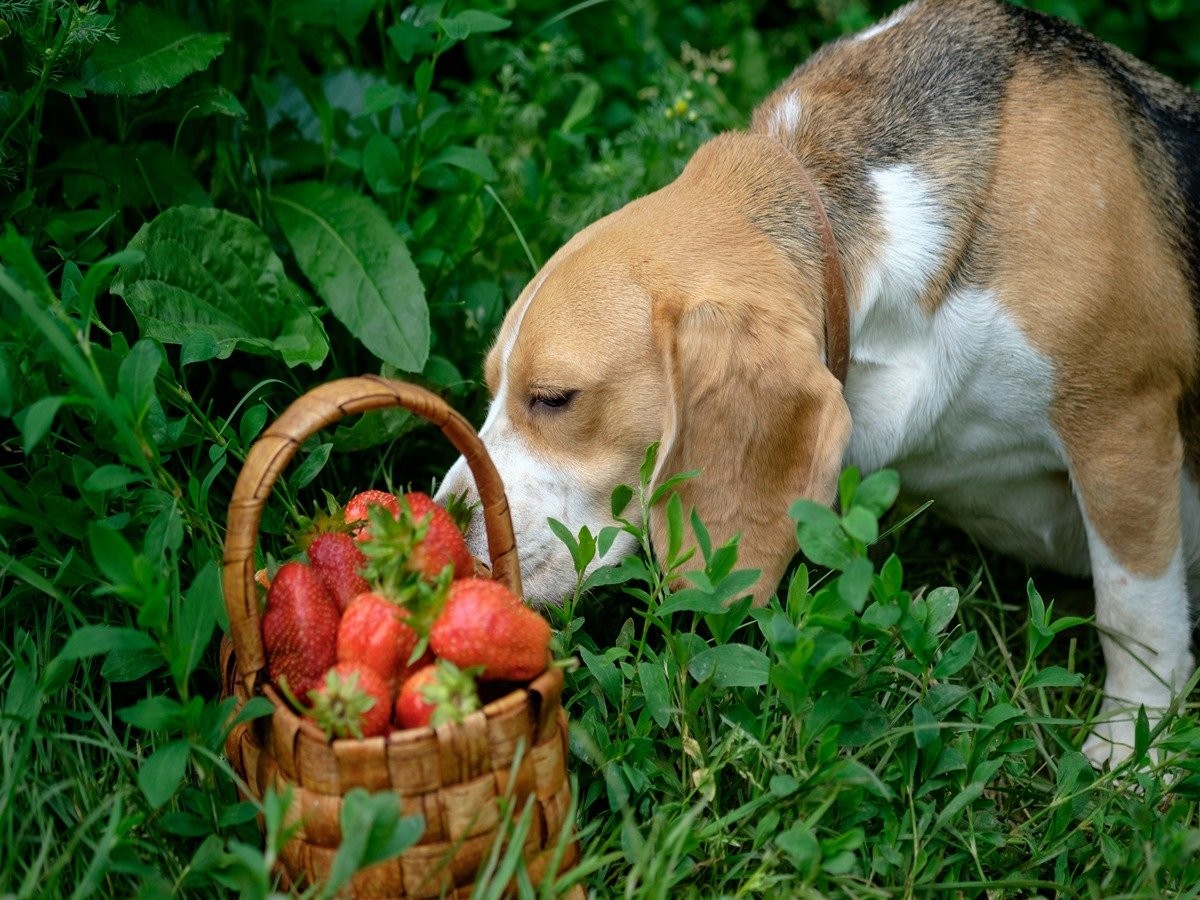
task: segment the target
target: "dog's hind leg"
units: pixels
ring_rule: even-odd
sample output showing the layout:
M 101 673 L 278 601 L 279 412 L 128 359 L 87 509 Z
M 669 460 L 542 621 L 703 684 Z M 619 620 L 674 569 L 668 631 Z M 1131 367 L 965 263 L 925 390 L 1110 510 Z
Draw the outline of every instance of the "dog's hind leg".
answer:
M 1152 726 L 1192 673 L 1194 664 L 1190 648 L 1189 605 L 1180 520 L 1180 494 L 1183 476 L 1183 455 L 1176 405 L 1168 390 L 1156 396 L 1133 398 L 1118 408 L 1109 407 L 1103 423 L 1088 415 L 1088 424 L 1075 419 L 1065 435 L 1074 486 L 1085 518 L 1096 600 L 1096 620 L 1107 669 L 1101 714 L 1082 750 L 1097 767 L 1117 764 L 1132 753 L 1138 708 L 1144 706 Z M 1085 407 L 1094 411 L 1101 404 L 1089 403 Z

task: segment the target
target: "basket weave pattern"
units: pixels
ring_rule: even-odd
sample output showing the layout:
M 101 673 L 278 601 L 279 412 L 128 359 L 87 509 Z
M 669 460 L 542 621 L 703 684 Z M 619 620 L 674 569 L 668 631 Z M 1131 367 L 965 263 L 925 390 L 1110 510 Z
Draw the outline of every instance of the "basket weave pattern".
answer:
M 529 874 L 535 885 L 550 864 L 565 872 L 578 860 L 578 846 L 572 841 L 557 861 L 554 850 L 571 802 L 566 763 L 566 717 L 561 705 L 562 671 L 551 667 L 524 689 L 515 690 L 470 715 L 461 724 L 394 732 L 385 737 L 328 741 L 318 727 L 297 715 L 267 681 L 254 567 L 254 550 L 263 509 L 275 481 L 306 438 L 351 413 L 400 406 L 435 423 L 467 460 L 479 490 L 488 539 L 492 576 L 520 594 L 519 566 L 503 484 L 472 427 L 436 395 L 409 384 L 369 376 L 330 382 L 297 399 L 253 446 L 238 479 L 230 505 L 223 578 L 232 638 L 222 646 L 223 694 L 237 698 L 239 708 L 252 696 L 264 695 L 275 707 L 272 715 L 235 726 L 225 743 L 228 758 L 256 798 L 269 787 L 293 790 L 290 823 L 300 827 L 281 853 L 281 866 L 288 883 L 300 885 L 326 878 L 341 838 L 340 817 L 343 794 L 354 788 L 395 791 L 405 814 L 421 814 L 427 824 L 419 843 L 397 858 L 362 871 L 352 883 L 350 894 L 357 897 L 468 897 L 476 871 L 504 826 L 501 799 L 510 794 L 515 817 L 532 797 L 533 817 L 523 851 Z

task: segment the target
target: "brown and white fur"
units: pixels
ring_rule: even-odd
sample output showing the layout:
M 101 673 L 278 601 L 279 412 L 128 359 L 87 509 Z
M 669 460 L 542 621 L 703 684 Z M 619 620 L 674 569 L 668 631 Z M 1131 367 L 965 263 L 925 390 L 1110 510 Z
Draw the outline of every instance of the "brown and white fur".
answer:
M 1103 715 L 1083 749 L 1098 766 L 1128 756 L 1136 706 L 1161 711 L 1192 673 L 1188 588 L 1200 585 L 1200 394 L 1197 381 L 1200 266 L 1200 99 L 1133 58 L 1061 22 L 992 0 L 919 0 L 867 31 L 821 49 L 755 111 L 750 132 L 720 135 L 699 150 L 676 181 L 591 225 L 560 249 L 515 301 L 486 360 L 486 378 L 494 398 L 482 434 L 508 487 L 529 598 L 555 602 L 574 584 L 570 559 L 545 524 L 550 515 L 575 528 L 607 524 L 612 487 L 633 482 L 646 445 L 662 441 L 656 476 L 701 469 L 680 491 L 719 539 L 741 531 L 741 563 L 762 569 L 757 598 L 770 595 L 796 548 L 786 509 L 796 496 L 832 502 L 841 467 L 896 467 L 910 496 L 935 499 L 937 509 L 984 542 L 1029 561 L 1093 578 L 1107 672 Z M 824 365 L 822 257 L 811 200 L 797 176 L 795 159 L 808 169 L 828 210 L 845 274 L 851 314 L 850 368 L 845 389 Z M 448 474 L 442 494 L 470 488 L 462 460 Z M 635 549 L 618 540 L 605 562 Z

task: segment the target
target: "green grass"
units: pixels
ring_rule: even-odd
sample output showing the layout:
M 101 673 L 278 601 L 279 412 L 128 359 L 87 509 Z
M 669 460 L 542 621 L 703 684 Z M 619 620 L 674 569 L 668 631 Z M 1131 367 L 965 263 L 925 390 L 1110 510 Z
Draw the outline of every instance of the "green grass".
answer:
M 540 263 L 578 227 L 673 178 L 694 148 L 718 130 L 744 125 L 751 107 L 815 47 L 891 9 L 890 1 L 499 3 L 482 16 L 461 4 L 160 2 L 134 7 L 28 0 L 0 4 L 0 635 L 0 894 L 7 896 L 267 896 L 286 799 L 241 803 L 222 749 L 229 708 L 219 702 L 217 642 L 226 625 L 218 575 L 226 505 L 242 460 L 265 424 L 308 388 L 341 376 L 378 371 L 422 383 L 481 420 L 480 358 L 506 307 Z M 1200 726 L 1194 689 L 1151 737 L 1168 757 L 1097 775 L 1076 751 L 1099 704 L 1100 657 L 1083 584 L 1052 577 L 987 554 L 913 507 L 885 513 L 893 486 L 886 475 L 843 489 L 850 520 L 798 506 L 803 557 L 778 600 L 762 610 L 722 604 L 742 587 L 731 548 L 707 548 L 705 576 L 681 587 L 675 575 L 697 526 L 680 508 L 662 572 L 643 556 L 593 578 L 555 611 L 560 652 L 579 660 L 566 691 L 583 862 L 557 885 L 583 878 L 598 896 L 1196 896 L 1200 882 Z M 394 412 L 343 423 L 309 440 L 275 494 L 262 524 L 263 553 L 283 553 L 289 521 L 331 493 L 384 484 L 426 486 L 454 456 L 436 432 Z M 1037 6 L 1071 17 L 1189 83 L 1200 73 L 1200 12 L 1163 0 L 1108 9 L 1098 0 L 1046 0 Z M 386 797 L 355 797 L 339 874 L 398 850 L 415 832 Z M 481 875 L 479 896 L 497 896 L 514 875 L 523 896 L 552 896 L 555 884 L 530 885 L 515 856 L 498 850 Z M 627 526 L 640 539 L 645 487 L 631 485 Z M 580 565 L 602 534 L 569 536 Z

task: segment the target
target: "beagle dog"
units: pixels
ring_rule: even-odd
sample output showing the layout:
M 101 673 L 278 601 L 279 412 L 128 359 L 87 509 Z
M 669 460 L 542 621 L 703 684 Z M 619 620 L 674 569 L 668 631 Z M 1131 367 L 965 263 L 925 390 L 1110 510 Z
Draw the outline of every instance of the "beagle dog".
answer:
M 1160 712 L 1193 674 L 1189 601 L 1200 585 L 1200 328 L 1200 98 L 1134 58 L 1061 21 L 995 0 L 916 0 L 874 27 L 819 50 L 755 111 L 748 132 L 722 134 L 701 147 L 674 182 L 585 228 L 554 255 L 511 307 L 484 367 L 493 400 L 481 434 L 508 488 L 529 600 L 558 601 L 575 583 L 569 553 L 547 528 L 546 517 L 594 530 L 610 522 L 609 496 L 617 483 L 635 484 L 646 445 L 662 442 L 655 478 L 699 468 L 678 490 L 719 539 L 741 532 L 741 565 L 762 570 L 755 598 L 769 597 L 797 548 L 787 507 L 798 496 L 832 503 L 841 467 L 898 468 L 908 496 L 934 499 L 937 510 L 986 544 L 1036 564 L 1092 578 L 1107 673 L 1102 717 L 1083 749 L 1099 767 L 1130 755 L 1137 706 Z M 462 460 L 449 471 L 440 495 L 472 489 Z M 609 564 L 636 548 L 619 539 L 601 561 Z M 481 554 L 481 527 L 469 536 Z

